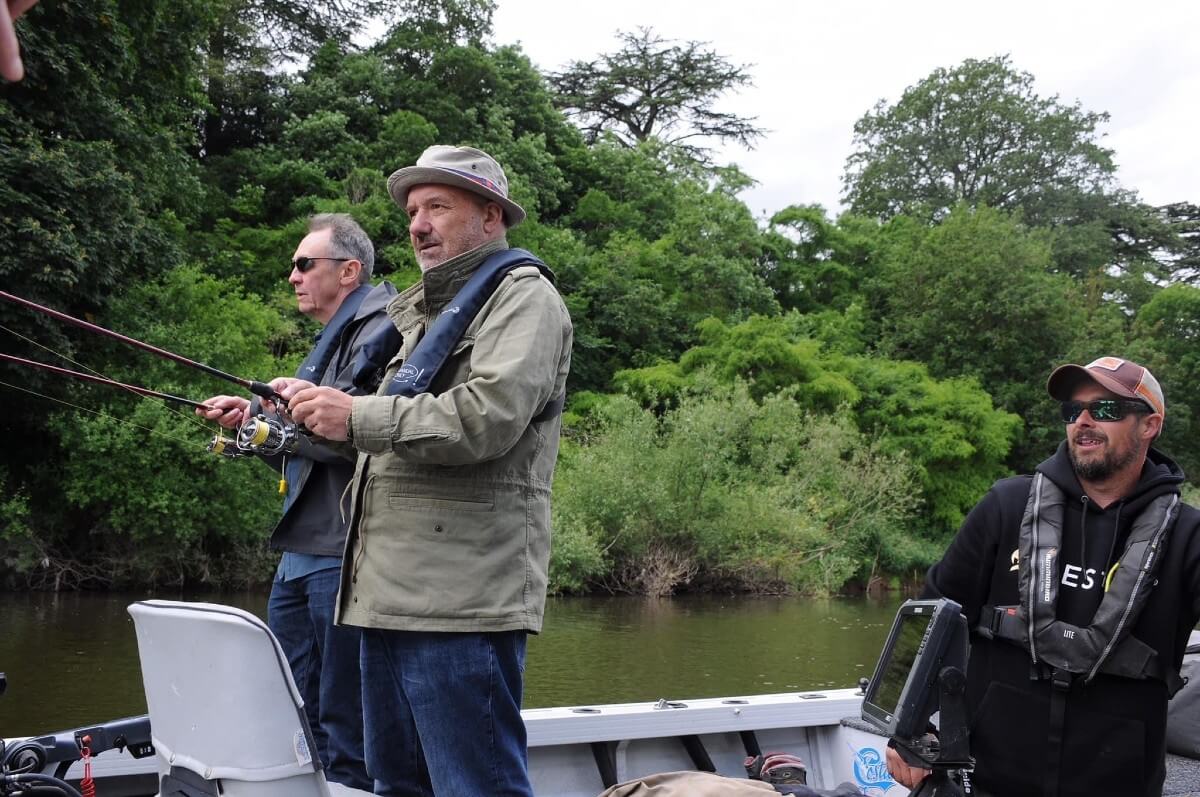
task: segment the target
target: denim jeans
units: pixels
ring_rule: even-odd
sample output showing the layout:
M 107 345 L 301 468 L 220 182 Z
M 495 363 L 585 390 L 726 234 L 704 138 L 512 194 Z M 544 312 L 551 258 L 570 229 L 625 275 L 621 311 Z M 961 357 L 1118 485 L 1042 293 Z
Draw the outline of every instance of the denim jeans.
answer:
M 274 580 L 268 603 L 268 625 L 278 639 L 291 668 L 295 682 L 304 701 L 307 717 L 328 780 L 369 791 L 372 786 L 364 765 L 361 679 L 359 674 L 360 628 L 333 626 L 333 615 L 340 578 L 339 568 L 330 568 L 287 581 Z
M 362 634 L 362 668 L 367 769 L 375 781 L 375 794 L 387 797 L 532 797 L 527 768 L 526 730 L 520 713 L 526 643 L 525 631 L 489 633 L 438 633 L 363 629 Z

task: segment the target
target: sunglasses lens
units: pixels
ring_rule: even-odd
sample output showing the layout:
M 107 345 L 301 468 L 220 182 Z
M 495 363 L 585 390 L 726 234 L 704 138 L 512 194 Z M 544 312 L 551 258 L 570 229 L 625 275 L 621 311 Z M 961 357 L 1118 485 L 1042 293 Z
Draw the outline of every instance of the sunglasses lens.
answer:
M 293 260 L 292 263 L 293 267 L 301 273 L 306 273 L 314 264 L 314 260 L 308 257 L 300 257 Z
M 1110 399 L 1100 399 L 1087 402 L 1073 401 L 1065 401 L 1061 403 L 1061 413 L 1063 421 L 1068 424 L 1075 423 L 1086 408 L 1091 418 L 1095 422 L 1113 422 L 1123 420 L 1129 412 L 1150 412 L 1149 408 L 1138 402 L 1128 402 Z

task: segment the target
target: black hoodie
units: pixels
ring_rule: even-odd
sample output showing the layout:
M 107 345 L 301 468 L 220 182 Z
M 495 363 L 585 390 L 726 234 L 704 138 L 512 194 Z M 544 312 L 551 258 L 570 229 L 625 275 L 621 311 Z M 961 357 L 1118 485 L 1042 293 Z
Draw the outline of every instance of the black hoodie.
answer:
M 1068 696 L 1059 782 L 1060 797 L 1157 797 L 1162 792 L 1167 690 L 1158 680 L 1138 681 L 1100 673 L 1090 684 L 1075 683 Z M 1029 651 L 1010 642 L 985 639 L 972 632 L 968 677 L 972 753 L 976 758 L 975 784 L 999 797 L 1041 795 L 1046 767 L 1051 684 L 1045 680 L 1032 680 Z M 1036 468 L 1061 488 L 1067 498 L 1063 522 L 1058 619 L 1083 627 L 1088 626 L 1104 594 L 1104 574 L 1120 557 L 1133 520 L 1152 499 L 1165 493 L 1178 493 L 1185 476 L 1174 462 L 1152 448 L 1132 494 L 1103 510 L 1087 499 L 1074 473 L 1064 441 L 1055 454 Z M 1021 476 L 998 481 L 970 513 L 942 560 L 928 571 L 924 597 L 948 597 L 960 603 L 972 629 L 978 625 L 981 607 L 1018 604 L 1018 535 L 1033 477 Z M 1169 539 L 1155 586 L 1131 633 L 1178 669 L 1192 628 L 1200 617 L 1200 512 L 1184 504 Z

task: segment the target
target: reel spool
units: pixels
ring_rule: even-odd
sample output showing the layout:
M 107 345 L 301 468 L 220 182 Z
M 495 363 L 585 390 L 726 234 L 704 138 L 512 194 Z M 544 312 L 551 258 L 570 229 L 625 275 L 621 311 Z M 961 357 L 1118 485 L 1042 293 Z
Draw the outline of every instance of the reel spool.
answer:
M 286 423 L 277 418 L 260 414 L 254 418 L 249 419 L 239 428 L 237 436 L 237 447 L 243 454 L 252 453 L 270 456 L 295 453 L 298 446 L 298 435 L 297 426 L 292 423 Z
M 233 459 L 247 456 L 249 452 L 244 452 L 237 447 L 237 440 L 225 437 L 222 433 L 218 433 L 208 444 L 206 448 L 211 453 Z

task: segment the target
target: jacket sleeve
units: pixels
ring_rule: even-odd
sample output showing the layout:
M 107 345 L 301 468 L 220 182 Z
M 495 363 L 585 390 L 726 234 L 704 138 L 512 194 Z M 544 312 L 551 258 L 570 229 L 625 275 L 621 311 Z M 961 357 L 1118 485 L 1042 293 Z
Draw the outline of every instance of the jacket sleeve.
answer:
M 979 622 L 981 606 L 986 605 L 991 586 L 1002 523 L 1001 501 L 994 487 L 970 512 L 941 560 L 929 569 L 922 594 L 923 598 L 946 597 L 959 603 L 972 628 Z
M 412 397 L 376 396 L 354 398 L 352 414 L 355 447 L 372 455 L 391 452 L 410 461 L 442 465 L 460 465 L 482 462 L 502 456 L 519 440 L 535 414 L 562 389 L 564 350 L 570 343 L 570 323 L 560 297 L 551 284 L 536 274 L 519 274 L 520 269 L 505 279 L 484 311 L 469 357 L 469 378 L 436 396 L 427 393 Z

